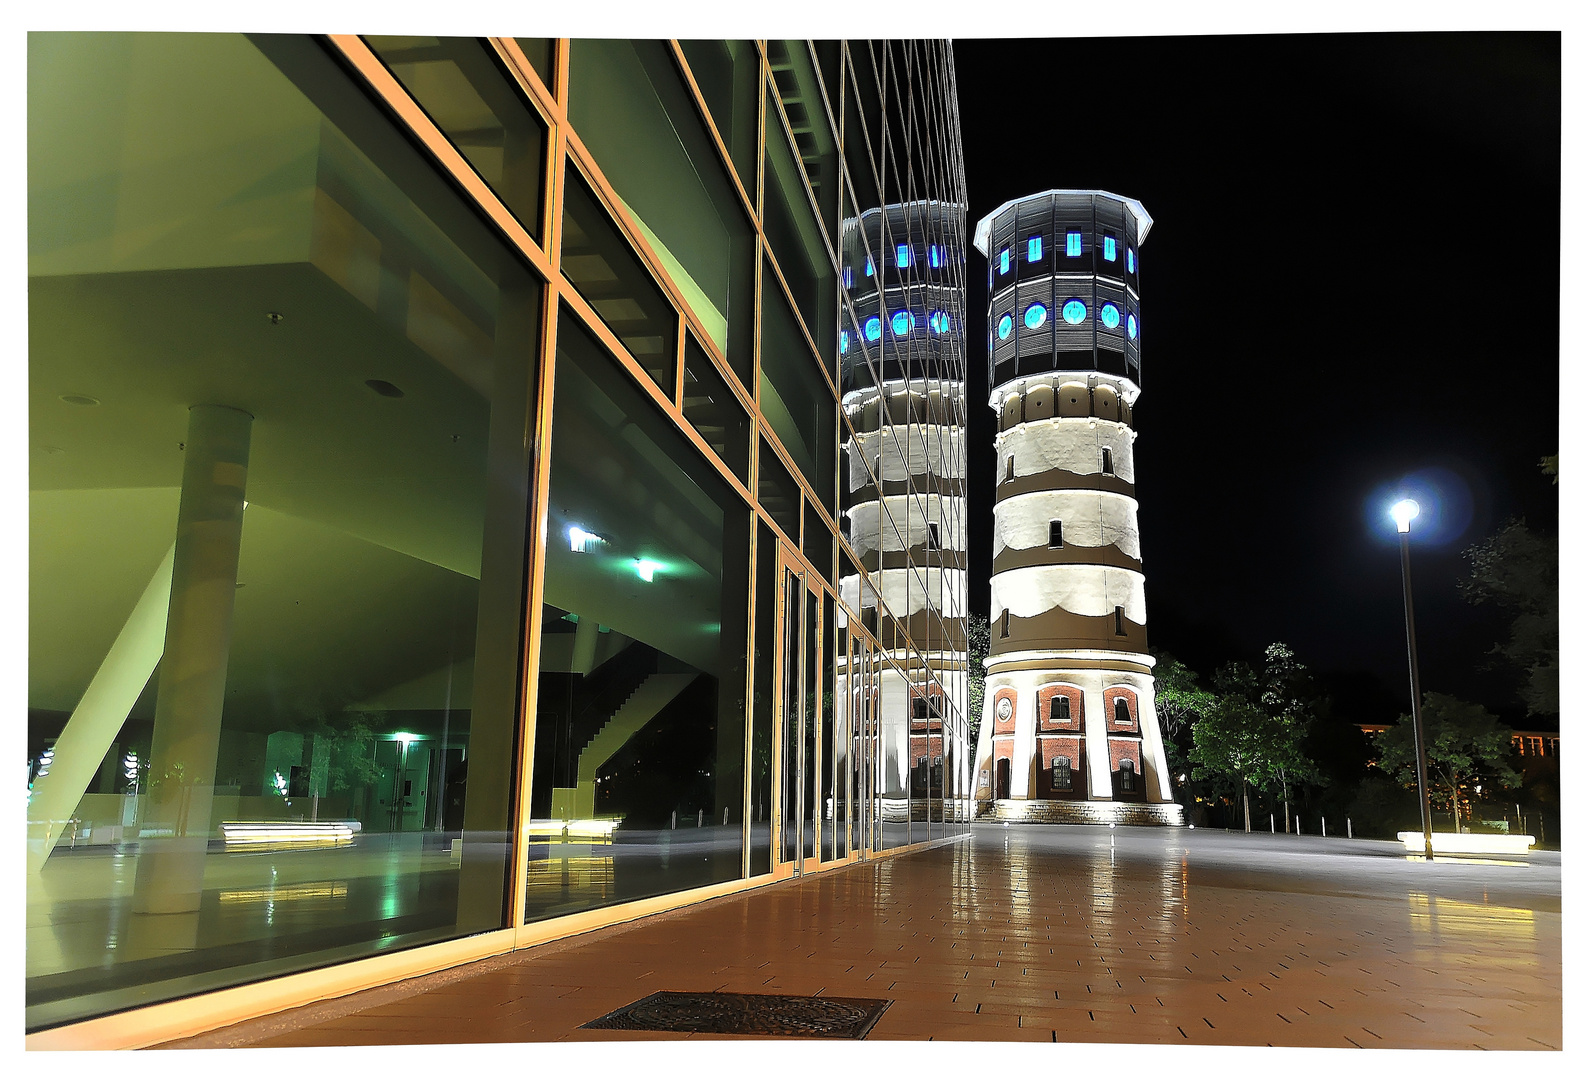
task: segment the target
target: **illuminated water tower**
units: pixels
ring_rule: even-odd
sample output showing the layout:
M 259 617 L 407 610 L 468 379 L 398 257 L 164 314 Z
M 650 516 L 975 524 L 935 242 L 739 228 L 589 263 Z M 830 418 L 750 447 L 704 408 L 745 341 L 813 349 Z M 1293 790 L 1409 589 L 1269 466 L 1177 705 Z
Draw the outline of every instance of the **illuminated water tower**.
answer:
M 1139 202 L 1101 191 L 1054 190 L 1008 202 L 977 223 L 973 242 L 989 261 L 989 404 L 997 415 L 997 469 L 991 599 L 991 643 L 976 763 L 976 795 L 998 820 L 1181 825 L 1183 809 L 1174 802 L 1154 703 L 1153 658 L 1147 651 L 1144 578 L 1137 518 L 1133 410 L 1141 389 L 1139 252 L 1153 221 Z

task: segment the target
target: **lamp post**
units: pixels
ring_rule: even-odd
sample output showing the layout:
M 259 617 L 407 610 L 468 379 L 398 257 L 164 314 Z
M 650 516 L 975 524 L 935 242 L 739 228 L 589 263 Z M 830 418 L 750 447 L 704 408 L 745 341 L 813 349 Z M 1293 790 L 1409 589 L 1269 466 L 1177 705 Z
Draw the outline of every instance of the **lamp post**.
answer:
M 1409 541 L 1410 523 L 1420 512 L 1415 500 L 1404 499 L 1394 505 L 1389 512 L 1396 523 L 1400 544 L 1402 574 L 1412 701 L 1412 712 L 1418 794 L 1424 840 L 1424 856 L 1427 861 L 1433 861 L 1430 812 L 1427 792 L 1425 743 L 1416 644 L 1414 630 L 1414 612 L 1410 579 Z

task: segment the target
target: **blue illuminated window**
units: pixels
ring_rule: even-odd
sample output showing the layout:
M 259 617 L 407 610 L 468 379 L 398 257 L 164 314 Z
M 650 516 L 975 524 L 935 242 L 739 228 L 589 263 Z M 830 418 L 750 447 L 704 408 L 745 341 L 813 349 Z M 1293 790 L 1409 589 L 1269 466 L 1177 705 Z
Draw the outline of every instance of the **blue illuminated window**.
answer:
M 1127 331 L 1128 337 L 1132 340 L 1136 338 L 1138 333 L 1138 326 L 1136 317 L 1133 313 L 1127 316 Z
M 1100 319 L 1104 326 L 1110 329 L 1116 329 L 1120 322 L 1120 314 L 1118 309 L 1113 303 L 1105 303 L 1100 310 Z
M 874 276 L 874 264 L 871 256 L 867 255 L 865 270 L 865 275 L 868 277 Z
M 929 265 L 933 268 L 940 268 L 941 264 L 941 257 L 939 248 L 935 245 L 931 245 L 928 252 L 929 258 Z
M 913 328 L 915 324 L 914 316 L 908 310 L 898 310 L 891 317 L 891 326 L 895 335 L 901 337 L 907 335 Z
M 849 348 L 850 340 L 849 332 L 845 331 L 840 331 L 840 354 L 846 354 Z
M 905 245 L 898 245 L 896 248 L 896 259 L 898 267 L 903 268 L 908 268 L 911 264 L 911 255 L 909 247 Z
M 1000 318 L 997 325 L 997 336 L 999 340 L 1006 340 L 1012 332 L 1013 326 L 1013 321 L 1011 313 L 1004 313 Z
M 843 283 L 846 288 L 852 288 L 853 284 L 852 268 L 845 266 L 843 270 Z
M 1041 303 L 1032 303 L 1026 310 L 1024 314 L 1024 322 L 1027 327 L 1033 330 L 1039 328 L 1047 321 L 1047 309 Z
M 940 334 L 945 333 L 949 330 L 951 323 L 950 318 L 946 312 L 938 310 L 931 312 L 928 317 L 928 326 L 934 332 Z
M 1104 236 L 1104 259 L 1111 262 L 1116 260 L 1117 256 L 1116 247 L 1116 239 L 1111 236 Z
M 875 341 L 879 339 L 881 335 L 881 323 L 879 317 L 873 316 L 865 320 L 864 329 L 864 334 L 867 341 Z
M 1028 261 L 1033 262 L 1039 261 L 1042 256 L 1042 238 L 1039 236 L 1033 236 L 1029 238 L 1027 246 L 1027 257 Z
M 1066 255 L 1069 257 L 1077 257 L 1082 254 L 1081 243 L 1081 233 L 1078 231 L 1068 231 L 1066 237 Z
M 1136 254 L 1132 247 L 1127 250 L 1127 268 L 1130 273 L 1136 273 Z
M 1079 298 L 1072 298 L 1065 303 L 1062 309 L 1062 315 L 1066 323 L 1076 326 L 1085 320 L 1087 313 L 1086 305 Z
M 1007 273 L 1010 268 L 1010 252 L 1006 249 L 1000 253 L 999 260 L 999 273 Z

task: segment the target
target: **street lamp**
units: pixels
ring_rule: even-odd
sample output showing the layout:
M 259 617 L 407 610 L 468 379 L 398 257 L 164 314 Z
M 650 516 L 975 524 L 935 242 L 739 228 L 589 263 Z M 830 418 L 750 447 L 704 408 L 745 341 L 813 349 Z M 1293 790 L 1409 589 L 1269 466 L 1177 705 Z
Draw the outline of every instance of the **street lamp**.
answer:
M 1414 613 L 1410 580 L 1409 541 L 1410 523 L 1419 513 L 1418 503 L 1411 499 L 1403 499 L 1390 508 L 1390 515 L 1395 521 L 1399 535 L 1412 702 L 1412 712 L 1418 794 L 1424 840 L 1424 856 L 1427 861 L 1433 861 L 1430 812 L 1427 792 L 1425 743 L 1416 645 L 1414 630 Z

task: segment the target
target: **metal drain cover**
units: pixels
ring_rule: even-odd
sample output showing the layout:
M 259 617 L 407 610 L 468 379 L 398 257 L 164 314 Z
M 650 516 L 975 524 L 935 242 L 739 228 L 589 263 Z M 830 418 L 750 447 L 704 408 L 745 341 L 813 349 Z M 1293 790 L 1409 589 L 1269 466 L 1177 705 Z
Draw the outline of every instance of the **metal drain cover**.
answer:
M 863 1039 L 892 1001 L 885 999 L 821 997 L 726 993 L 663 992 L 651 995 L 586 1024 L 582 1028 L 680 1032 L 781 1037 Z

